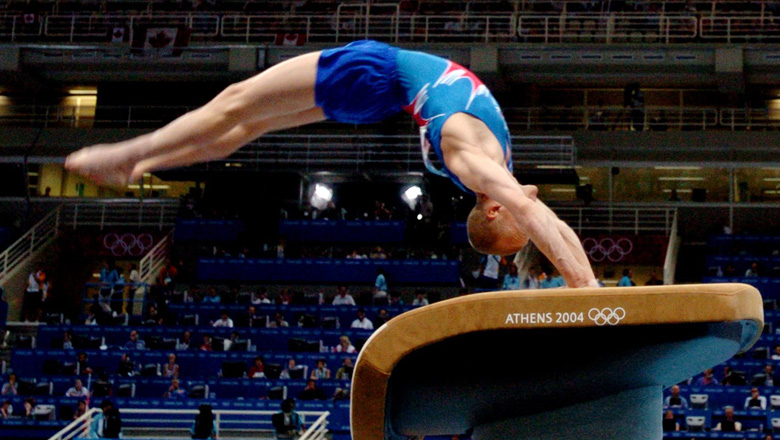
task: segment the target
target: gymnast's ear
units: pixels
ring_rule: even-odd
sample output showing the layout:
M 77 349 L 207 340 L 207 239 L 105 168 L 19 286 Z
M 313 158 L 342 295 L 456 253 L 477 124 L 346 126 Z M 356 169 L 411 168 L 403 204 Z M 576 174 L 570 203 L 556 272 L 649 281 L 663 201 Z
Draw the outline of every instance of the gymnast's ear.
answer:
M 494 219 L 498 217 L 499 213 L 499 211 L 502 207 L 503 206 L 497 203 L 498 202 L 494 202 L 487 205 L 485 210 L 486 216 L 489 219 Z

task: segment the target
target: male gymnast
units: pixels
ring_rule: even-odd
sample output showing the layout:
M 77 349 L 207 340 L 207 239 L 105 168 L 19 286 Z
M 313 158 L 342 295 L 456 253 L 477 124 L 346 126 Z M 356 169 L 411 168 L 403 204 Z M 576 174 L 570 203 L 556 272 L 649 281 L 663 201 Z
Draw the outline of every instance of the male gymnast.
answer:
M 426 167 L 437 174 L 446 176 L 462 189 L 476 194 L 477 201 L 468 218 L 468 236 L 473 247 L 483 253 L 508 255 L 519 251 L 530 239 L 562 274 L 570 287 L 599 286 L 577 235 L 538 199 L 536 186 L 519 184 L 512 174 L 510 136 L 500 108 L 484 84 L 470 71 L 448 60 L 420 52 L 405 50 L 367 39 L 342 47 L 305 54 L 280 63 L 253 77 L 229 86 L 207 104 L 178 118 L 163 128 L 127 141 L 84 148 L 68 156 L 65 167 L 106 185 L 124 185 L 141 178 L 144 173 L 227 157 L 242 146 L 264 134 L 328 119 L 353 124 L 378 122 L 402 110 L 411 114 L 424 133 L 423 151 Z M 431 146 L 443 167 L 437 170 L 427 157 Z

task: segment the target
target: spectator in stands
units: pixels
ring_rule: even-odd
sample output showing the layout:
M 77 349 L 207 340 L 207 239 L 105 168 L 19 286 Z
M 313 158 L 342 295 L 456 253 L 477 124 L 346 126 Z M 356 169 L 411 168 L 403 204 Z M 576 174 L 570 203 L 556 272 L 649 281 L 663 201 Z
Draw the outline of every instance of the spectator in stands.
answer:
M 199 409 L 199 413 L 196 415 L 194 423 L 190 430 L 191 438 L 194 439 L 206 439 L 213 440 L 217 438 L 218 433 L 213 412 L 212 411 L 212 406 L 207 404 L 200 404 Z
M 339 353 L 356 353 L 356 349 L 352 344 L 348 336 L 343 334 L 340 338 L 339 343 L 335 348 L 335 351 Z
M 715 385 L 720 384 L 714 376 L 713 369 L 710 368 L 704 371 L 702 376 L 697 379 L 694 383 L 694 386 L 702 387 L 703 386 Z
M 113 403 L 108 399 L 106 399 L 101 402 L 100 407 L 102 411 L 94 415 L 92 419 L 89 432 L 90 434 L 89 438 L 119 438 L 121 431 L 121 420 L 119 414 L 118 409 L 114 408 Z
M 123 353 L 119 362 L 117 369 L 117 374 L 121 376 L 133 376 L 135 373 L 135 363 L 130 359 L 130 355 L 127 353 Z
M 233 328 L 234 322 L 229 316 L 227 310 L 222 310 L 220 314 L 221 317 L 213 323 L 213 327 L 218 328 Z
M 281 312 L 276 312 L 274 316 L 274 318 L 268 325 L 268 327 L 273 328 L 282 328 L 289 327 L 289 323 L 286 320 L 285 321 Z
M 317 365 L 315 369 L 311 372 L 310 376 L 310 380 L 331 379 L 331 371 L 327 367 L 325 359 L 317 359 Z
M 0 394 L 5 396 L 8 395 L 14 396 L 18 395 L 18 378 L 15 373 L 11 373 L 8 377 L 6 382 L 3 386 Z
M 177 358 L 176 354 L 170 353 L 168 356 L 168 362 L 163 365 L 162 370 L 162 376 L 168 378 L 178 378 L 180 373 L 179 366 L 176 362 Z
M 304 433 L 305 428 L 301 421 L 301 418 L 297 412 L 295 412 L 295 399 L 289 398 L 283 401 L 281 405 L 281 412 L 277 413 L 272 416 L 272 423 L 274 427 L 277 439 L 293 439 Z
M 385 271 L 381 268 L 376 268 L 376 276 L 374 286 L 374 290 L 373 294 L 375 300 L 381 300 L 387 298 L 388 287 L 385 275 Z
M 6 420 L 12 415 L 13 411 L 13 409 L 9 400 L 3 400 L 1 404 L 0 405 L 0 419 Z
M 163 396 L 164 398 L 173 399 L 180 399 L 186 397 L 186 391 L 180 387 L 180 382 L 178 378 L 173 378 L 170 385 L 168 389 Z
M 764 410 L 766 409 L 767 402 L 766 397 L 760 395 L 757 388 L 753 387 L 751 390 L 751 395 L 746 398 L 744 405 L 745 410 L 757 409 Z
M 763 372 L 755 376 L 751 382 L 751 385 L 760 386 L 774 386 L 775 379 L 772 365 L 766 364 Z
M 65 398 L 66 397 L 89 398 L 90 393 L 83 385 L 82 381 L 79 379 L 75 379 L 74 386 L 68 389 L 65 394 Z
M 213 350 L 212 347 L 212 337 L 209 335 L 204 335 L 203 338 L 203 342 L 199 349 L 202 351 L 210 352 Z
M 483 255 L 480 261 L 478 272 L 478 284 L 480 288 L 490 290 L 495 290 L 498 284 L 500 266 L 503 258 L 499 255 Z
M 652 271 L 648 280 L 648 281 L 644 284 L 649 286 L 658 285 L 664 285 L 663 280 L 659 279 L 658 275 L 657 275 L 656 271 Z
M 148 307 L 146 316 L 144 321 L 144 325 L 151 325 L 149 326 L 162 325 L 163 323 L 163 317 L 159 312 L 154 304 L 150 304 Z
M 63 334 L 63 343 L 62 348 L 67 350 L 69 349 L 73 349 L 73 347 L 71 335 L 69 331 L 65 331 Z
M 688 403 L 686 399 L 680 395 L 680 388 L 677 384 L 671 387 L 671 394 L 665 400 L 664 404 L 665 408 L 677 408 L 688 409 Z
M 726 386 L 731 385 L 738 386 L 746 384 L 746 380 L 744 376 L 730 367 L 726 366 L 724 369 L 724 377 L 721 381 L 721 384 Z
M 366 316 L 364 309 L 360 308 L 357 312 L 357 318 L 351 324 L 351 328 L 361 329 L 368 330 L 374 330 L 373 324 Z
M 632 278 L 633 274 L 632 270 L 628 268 L 627 268 L 623 270 L 623 277 L 619 280 L 618 285 L 620 287 L 628 287 L 635 286 L 635 284 Z
M 28 397 L 23 401 L 24 412 L 22 415 L 22 419 L 34 419 L 34 412 L 37 405 L 36 400 L 32 397 Z
M 207 294 L 208 295 L 203 298 L 202 303 L 207 304 L 220 304 L 222 301 L 221 297 L 218 295 L 216 289 L 212 287 L 209 287 L 208 290 Z
M 333 300 L 331 305 L 342 305 L 355 306 L 356 304 L 354 298 L 349 294 L 345 285 L 338 286 L 337 294 Z
M 300 392 L 298 396 L 298 400 L 325 400 L 326 397 L 322 389 L 318 388 L 316 384 L 316 380 L 310 379 L 307 383 L 305 388 Z
M 296 360 L 291 358 L 288 361 L 286 368 L 282 371 L 280 375 L 280 379 L 291 379 L 293 375 L 297 375 L 293 372 L 303 370 L 303 366 L 296 365 Z
M 77 406 L 74 412 L 73 420 L 75 420 L 83 416 L 87 411 L 87 404 L 86 400 L 79 400 L 77 404 Z
M 26 321 L 33 321 L 37 320 L 38 310 L 40 309 L 42 302 L 42 289 L 45 278 L 42 263 L 35 263 L 34 270 L 28 275 L 28 282 L 24 297 L 21 316 Z
M 399 292 L 391 292 L 390 294 L 389 301 L 389 305 L 392 306 L 399 306 L 404 304 L 404 301 L 403 301 Z
M 78 374 L 85 375 L 90 375 L 93 371 L 90 366 L 88 360 L 86 352 L 79 352 L 77 357 L 77 361 L 76 363 Z
M 182 337 L 177 339 L 176 350 L 179 351 L 185 351 L 191 349 L 191 331 L 187 330 L 183 332 Z
M 772 360 L 780 360 L 780 345 L 776 346 L 775 347 L 774 352 L 771 357 Z
M 725 420 L 719 422 L 713 430 L 715 431 L 728 432 L 741 432 L 741 423 L 734 420 L 734 408 L 730 406 L 726 406 L 724 409 L 724 414 Z
M 760 276 L 760 272 L 758 264 L 754 262 L 754 263 L 751 264 L 750 268 L 746 271 L 744 276 L 747 277 L 758 277 Z
M 668 409 L 664 414 L 663 422 L 663 428 L 662 428 L 664 432 L 676 431 L 680 431 L 680 424 L 676 422 L 673 411 Z
M 415 293 L 415 298 L 412 303 L 413 306 L 425 306 L 429 304 L 428 300 L 425 297 L 425 292 L 422 290 L 416 290 Z
M 374 328 L 378 328 L 388 322 L 391 318 L 387 310 L 385 309 L 380 309 L 377 316 L 374 321 Z
M 254 305 L 266 304 L 270 304 L 271 302 L 267 295 L 267 289 L 264 287 L 260 287 L 257 291 L 252 293 L 251 302 Z
M 138 332 L 136 330 L 132 330 L 130 334 L 129 341 L 122 347 L 126 349 L 137 350 L 145 350 L 146 348 L 145 341 L 139 338 Z
M 351 380 L 352 375 L 353 371 L 353 366 L 351 358 L 345 357 L 343 360 L 343 365 L 336 371 L 335 379 L 340 380 Z
M 502 285 L 502 290 L 518 290 L 522 289 L 522 283 L 518 273 L 518 269 L 516 265 L 512 261 L 508 265 L 508 273 L 504 277 Z
M 253 359 L 253 365 L 249 369 L 247 375 L 248 378 L 265 378 L 264 369 L 264 361 L 262 357 L 258 356 Z

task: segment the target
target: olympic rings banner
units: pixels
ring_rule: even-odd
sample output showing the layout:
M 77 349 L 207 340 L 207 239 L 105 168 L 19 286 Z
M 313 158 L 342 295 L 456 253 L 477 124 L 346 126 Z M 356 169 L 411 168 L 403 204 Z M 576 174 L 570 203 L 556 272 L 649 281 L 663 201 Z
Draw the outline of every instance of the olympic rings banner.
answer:
M 162 237 L 159 231 L 149 231 L 149 232 L 137 230 L 133 231 L 122 230 L 108 231 L 104 231 L 89 233 L 81 233 L 78 238 L 79 244 L 87 256 L 94 257 L 138 259 L 147 254 L 159 241 Z
M 581 237 L 583 247 L 592 264 L 613 265 L 617 264 L 658 266 L 663 264 L 668 244 L 668 237 L 652 235 L 646 236 L 620 235 L 596 235 Z

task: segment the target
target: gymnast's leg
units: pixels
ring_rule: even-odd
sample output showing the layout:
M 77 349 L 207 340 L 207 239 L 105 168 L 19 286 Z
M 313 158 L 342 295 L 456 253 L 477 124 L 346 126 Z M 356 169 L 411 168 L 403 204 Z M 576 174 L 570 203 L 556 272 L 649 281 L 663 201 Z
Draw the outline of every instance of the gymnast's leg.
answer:
M 319 52 L 314 52 L 290 59 L 244 81 L 231 85 L 204 106 L 180 117 L 164 127 L 153 132 L 127 141 L 84 148 L 70 155 L 66 161 L 66 168 L 85 175 L 101 183 L 120 185 L 139 179 L 145 172 L 188 165 L 198 162 L 226 157 L 248 142 L 267 132 L 323 120 L 324 116 L 316 106 L 314 93 Z

